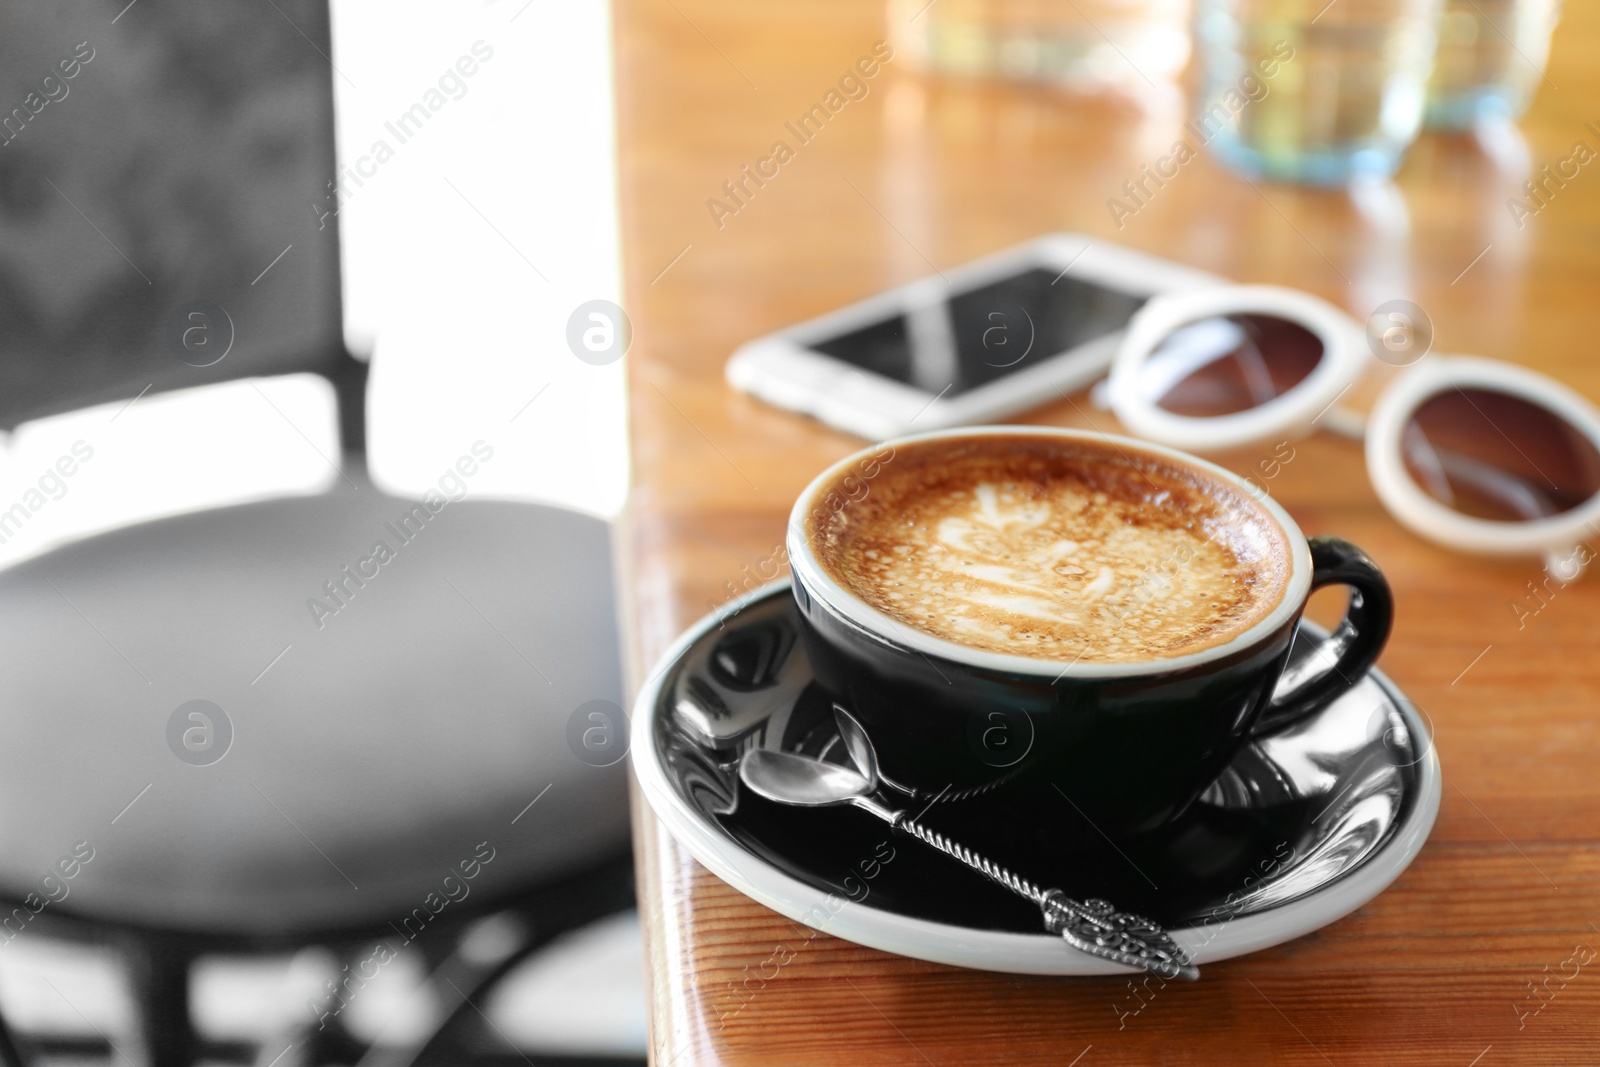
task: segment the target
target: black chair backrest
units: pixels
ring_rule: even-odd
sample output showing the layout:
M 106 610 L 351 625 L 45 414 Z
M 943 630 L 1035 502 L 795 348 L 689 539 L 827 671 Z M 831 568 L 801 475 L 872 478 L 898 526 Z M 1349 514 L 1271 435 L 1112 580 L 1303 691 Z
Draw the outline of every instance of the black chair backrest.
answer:
M 361 399 L 366 366 L 351 359 L 343 343 L 336 211 L 340 195 L 334 148 L 331 49 L 327 0 L 163 0 L 119 3 L 29 4 L 8 16 L 0 33 L 0 428 L 96 403 L 238 378 L 313 370 L 339 387 L 345 448 L 361 451 Z

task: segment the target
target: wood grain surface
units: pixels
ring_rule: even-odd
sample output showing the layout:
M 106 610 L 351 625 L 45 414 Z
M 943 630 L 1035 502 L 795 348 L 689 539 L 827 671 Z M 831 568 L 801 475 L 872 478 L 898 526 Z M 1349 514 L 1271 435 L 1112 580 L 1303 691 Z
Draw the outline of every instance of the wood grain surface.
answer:
M 1540 369 L 1599 399 L 1600 160 L 1586 165 L 1519 226 L 1507 206 L 1529 174 L 1571 156 L 1577 141 L 1599 149 L 1600 8 L 1569 3 L 1548 73 L 1518 140 L 1425 135 L 1394 187 L 1359 197 L 1239 180 L 1201 155 L 1118 227 L 1106 201 L 1172 146 L 1184 116 L 1024 87 L 927 81 L 894 62 L 734 213 L 715 218 L 706 201 L 761 157 L 849 66 L 887 35 L 881 5 L 837 0 L 751 4 L 720 0 L 617 0 L 615 19 L 626 297 L 634 328 L 630 380 L 634 485 L 624 568 L 635 680 L 688 623 L 748 586 L 778 550 L 790 501 L 817 471 L 862 443 L 734 392 L 722 380 L 724 360 L 742 341 L 1050 230 L 1077 230 L 1240 279 L 1303 287 L 1363 317 L 1386 298 L 1409 297 L 1431 314 L 1440 351 L 1478 353 Z M 1457 1065 L 1600 1063 L 1600 925 L 1600 577 L 1531 597 L 1544 576 L 1538 561 L 1489 561 L 1457 554 L 1412 536 L 1379 506 L 1357 446 L 1329 435 L 1303 441 L 1268 487 L 1309 533 L 1337 532 L 1370 550 L 1397 591 L 1398 625 L 1381 665 L 1432 720 L 1447 785 L 1430 843 L 1394 887 L 1343 921 L 1287 945 L 1209 967 L 1199 984 L 1159 988 L 1134 1015 L 1127 979 L 1048 979 L 984 974 L 900 958 L 812 932 L 743 897 L 697 865 L 634 798 L 641 899 L 647 938 L 653 1057 L 657 1064 L 1438 1064 Z M 1082 396 L 1045 405 L 1019 422 L 1117 429 Z M 1394 371 L 1379 362 L 1346 401 L 1364 408 Z M 1218 457 L 1243 473 L 1272 453 L 1266 446 Z

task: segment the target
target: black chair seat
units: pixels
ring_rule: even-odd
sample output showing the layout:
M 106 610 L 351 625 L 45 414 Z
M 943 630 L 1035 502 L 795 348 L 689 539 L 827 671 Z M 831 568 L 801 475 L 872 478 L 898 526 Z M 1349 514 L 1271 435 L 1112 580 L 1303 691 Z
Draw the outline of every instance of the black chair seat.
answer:
M 588 701 L 622 701 L 608 530 L 602 521 L 551 507 L 463 499 L 432 513 L 367 486 L 358 492 L 342 485 L 339 492 L 205 512 L 128 528 L 65 547 L 0 574 L 0 692 L 7 732 L 0 740 L 0 893 L 13 902 L 67 894 L 44 910 L 171 932 L 290 941 L 383 924 L 402 915 L 463 912 L 627 853 L 625 763 L 596 767 L 569 743 L 569 719 Z M 186 764 L 169 746 L 168 722 L 179 705 L 200 698 L 223 709 L 235 734 L 225 757 L 208 766 Z M 72 879 L 44 882 L 54 863 L 86 840 L 95 854 Z M 326 582 L 343 583 L 343 606 L 327 592 Z

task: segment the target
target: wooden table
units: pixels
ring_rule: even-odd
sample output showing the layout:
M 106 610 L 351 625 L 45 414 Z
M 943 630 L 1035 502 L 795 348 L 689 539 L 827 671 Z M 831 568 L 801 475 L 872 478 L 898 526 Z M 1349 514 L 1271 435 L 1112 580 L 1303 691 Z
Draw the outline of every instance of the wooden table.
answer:
M 1362 199 L 1237 179 L 1200 157 L 1118 228 L 1106 200 L 1172 145 L 1181 119 L 1024 88 L 923 82 L 894 63 L 720 227 L 705 203 L 769 148 L 885 31 L 880 5 L 841 0 L 752 4 L 730 0 L 618 0 L 615 19 L 627 308 L 635 328 L 630 380 L 635 474 L 627 564 L 635 680 L 687 623 L 743 589 L 777 552 L 790 500 L 816 471 L 861 443 L 733 392 L 722 381 L 723 362 L 740 341 L 1049 230 L 1078 230 L 1245 280 L 1296 285 L 1365 315 L 1385 298 L 1410 297 L 1431 313 L 1441 351 L 1472 351 L 1537 367 L 1600 399 L 1600 362 L 1592 357 L 1600 305 L 1600 162 L 1589 163 L 1519 229 L 1506 205 L 1522 180 L 1469 137 L 1427 137 L 1415 147 L 1393 194 Z M 900 958 L 813 933 L 752 902 L 700 868 L 636 799 L 637 859 L 647 942 L 653 1054 L 657 1063 L 1210 1064 L 1593 1064 L 1600 1061 L 1600 653 L 1600 578 L 1532 598 L 1544 576 L 1537 561 L 1492 562 L 1452 553 L 1407 533 L 1379 505 L 1354 446 L 1328 436 L 1304 441 L 1269 487 L 1309 533 L 1337 532 L 1368 548 L 1394 582 L 1400 615 L 1382 665 L 1432 719 L 1446 780 L 1442 810 L 1428 847 L 1390 890 L 1346 919 L 1291 944 L 1209 967 L 1199 984 L 1168 987 L 1119 1028 L 1127 980 L 1033 978 L 980 973 Z M 1567 158 L 1578 140 L 1598 148 L 1600 9 L 1569 3 L 1545 85 L 1522 128 L 1533 169 Z M 1026 422 L 1116 428 L 1080 398 L 1038 409 Z M 740 989 L 780 945 L 795 956 L 751 997 Z M 1385 378 L 1377 372 L 1350 399 L 1362 407 Z M 1243 472 L 1271 449 L 1222 457 Z

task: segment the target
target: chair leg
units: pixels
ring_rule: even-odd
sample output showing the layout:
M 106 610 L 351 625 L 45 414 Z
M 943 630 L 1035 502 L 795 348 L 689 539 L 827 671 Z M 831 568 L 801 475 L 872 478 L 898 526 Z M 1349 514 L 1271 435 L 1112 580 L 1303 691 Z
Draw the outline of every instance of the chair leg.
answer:
M 354 1064 L 366 1053 L 366 1046 L 348 1033 L 343 1014 L 331 1013 L 319 1019 L 302 1000 L 295 1002 L 296 994 L 290 994 L 290 999 L 280 1005 L 276 1020 L 267 1038 L 259 1046 L 253 1067 L 318 1067 L 323 1064 Z M 291 972 L 297 967 L 307 967 L 314 973 L 320 972 L 319 993 L 321 979 L 337 977 L 336 960 L 350 958 L 346 945 L 327 950 L 317 949 L 302 952 L 291 965 Z M 303 992 L 298 982 L 295 989 Z
M 448 1052 L 448 1045 L 460 1022 L 481 1009 L 472 1001 L 483 998 L 524 961 L 560 936 L 629 907 L 635 902 L 631 857 L 542 891 L 503 913 L 502 918 L 516 917 L 522 926 L 520 943 L 511 944 L 495 959 L 482 959 L 459 944 L 434 970 L 429 980 L 441 991 L 440 1001 L 450 1006 L 431 1034 L 408 1049 L 384 1060 L 385 1067 L 416 1067 L 437 1061 Z M 377 1067 L 377 1058 L 356 1067 Z M 452 993 L 442 993 L 447 984 Z
M 136 1050 L 127 1050 L 138 1067 L 191 1067 L 197 1050 L 189 1009 L 190 973 L 194 955 L 187 948 L 163 939 L 142 938 L 127 943 L 123 949 L 136 1011 Z
M 0 1018 L 0 1067 L 23 1067 L 26 1062 L 14 1042 L 9 1029 L 3 1018 Z

